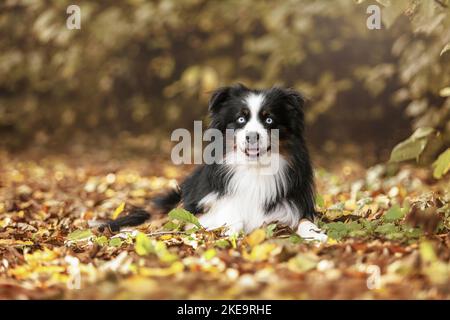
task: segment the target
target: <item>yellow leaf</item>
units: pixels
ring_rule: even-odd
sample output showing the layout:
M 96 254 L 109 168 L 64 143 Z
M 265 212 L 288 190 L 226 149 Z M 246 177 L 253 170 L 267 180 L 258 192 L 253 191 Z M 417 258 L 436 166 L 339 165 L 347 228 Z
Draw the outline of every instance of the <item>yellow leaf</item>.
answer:
M 437 257 L 433 247 L 432 243 L 428 241 L 422 241 L 419 246 L 419 250 L 421 258 L 421 259 L 425 262 L 431 263 L 437 261 Z
M 149 268 L 145 267 L 138 270 L 139 274 L 143 276 L 148 276 L 161 277 L 168 276 L 182 272 L 184 268 L 184 265 L 180 262 L 178 261 L 173 263 L 170 267 L 166 268 Z
M 253 247 L 261 243 L 265 240 L 266 234 L 265 230 L 263 229 L 255 229 L 251 234 L 246 237 L 246 242 L 252 247 Z
M 439 93 L 440 96 L 443 97 L 449 97 L 450 95 L 450 87 L 444 87 L 446 88 L 442 88 Z
M 441 56 L 448 51 L 450 51 L 450 43 L 449 43 L 447 44 L 446 44 L 442 50 L 441 49 L 440 56 Z
M 209 249 L 203 253 L 203 258 L 204 256 L 205 260 L 210 260 L 214 257 L 216 256 L 216 250 L 212 248 L 210 249 Z
M 165 240 L 169 240 L 173 238 L 173 235 L 171 234 L 163 234 L 165 235 L 161 235 L 159 239 L 165 241 Z
M 281 247 L 279 247 L 275 244 L 271 243 L 263 243 L 252 248 L 252 249 L 249 255 L 247 256 L 243 255 L 249 260 L 254 261 L 263 261 L 267 260 L 271 256 L 273 256 L 277 254 L 281 251 Z M 278 249 L 280 250 L 275 250 Z
M 151 240 L 143 233 L 139 232 L 136 237 L 135 248 L 136 253 L 139 255 L 144 256 L 154 252 L 154 247 Z
M 433 284 L 440 285 L 448 285 L 450 276 L 450 268 L 447 263 L 440 261 L 436 261 L 431 264 L 424 267 L 423 271 L 424 273 L 429 279 Z
M 45 247 L 44 246 L 44 250 L 38 250 L 34 252 L 31 254 L 26 254 L 24 255 L 25 261 L 27 261 L 29 265 L 38 264 L 44 262 L 49 262 L 54 260 L 58 257 L 57 253 Z
M 28 240 L 24 241 L 23 240 L 5 239 L 0 239 L 0 245 L 9 246 L 20 246 L 33 245 L 33 242 Z
M 121 213 L 122 213 L 125 207 L 125 202 L 122 202 L 116 209 L 113 214 L 112 219 L 115 220 L 120 214 Z
M 310 270 L 315 269 L 318 263 L 318 259 L 315 255 L 308 253 L 304 254 L 299 254 L 288 261 L 288 267 L 291 271 L 295 272 L 299 272 L 301 273 L 306 272 Z
M 327 242 L 327 244 L 329 244 L 333 245 L 338 243 L 338 241 L 330 237 L 328 237 Z

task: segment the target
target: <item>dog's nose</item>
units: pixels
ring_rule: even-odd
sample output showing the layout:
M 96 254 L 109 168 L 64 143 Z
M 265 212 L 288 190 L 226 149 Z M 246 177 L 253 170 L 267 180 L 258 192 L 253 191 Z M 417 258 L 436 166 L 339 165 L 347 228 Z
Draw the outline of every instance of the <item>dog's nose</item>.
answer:
M 259 141 L 260 137 L 259 133 L 257 132 L 247 132 L 246 135 L 246 141 L 251 144 L 256 143 Z

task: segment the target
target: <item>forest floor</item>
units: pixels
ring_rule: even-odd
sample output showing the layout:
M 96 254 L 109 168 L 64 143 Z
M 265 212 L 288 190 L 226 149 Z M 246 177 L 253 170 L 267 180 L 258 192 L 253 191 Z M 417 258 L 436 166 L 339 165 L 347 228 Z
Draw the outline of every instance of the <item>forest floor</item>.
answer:
M 137 229 L 128 229 L 116 234 L 98 232 L 94 226 L 99 222 L 125 214 L 133 206 L 145 206 L 153 195 L 174 184 L 189 171 L 186 167 L 177 167 L 164 160 L 137 158 L 113 160 L 104 154 L 74 156 L 66 155 L 40 157 L 0 153 L 0 299 L 289 299 L 450 299 L 450 191 L 449 179 L 434 181 L 427 168 L 421 169 L 410 166 L 377 165 L 368 169 L 353 161 L 339 161 L 331 167 L 316 167 L 317 209 L 321 212 L 319 224 L 329 234 L 328 242 L 323 244 L 305 242 L 284 226 L 272 224 L 257 230 L 248 236 L 223 237 L 220 230 L 208 232 L 198 226 L 182 232 L 185 221 L 196 222 L 194 217 L 181 210 L 174 211 L 170 216 L 158 216 Z

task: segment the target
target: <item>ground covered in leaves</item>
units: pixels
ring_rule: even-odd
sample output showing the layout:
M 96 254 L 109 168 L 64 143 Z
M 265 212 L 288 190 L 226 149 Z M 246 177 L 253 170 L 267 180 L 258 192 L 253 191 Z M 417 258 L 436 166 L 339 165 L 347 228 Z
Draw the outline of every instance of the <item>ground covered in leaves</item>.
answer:
M 326 244 L 305 243 L 287 228 L 274 223 L 257 230 L 247 236 L 223 237 L 220 229 L 210 232 L 203 230 L 192 215 L 182 210 L 175 210 L 168 216 L 157 216 L 140 228 L 125 230 L 118 234 L 100 233 L 95 229 L 98 223 L 125 214 L 134 206 L 144 206 L 153 195 L 174 184 L 190 170 L 184 167 L 175 167 L 159 159 L 128 159 L 112 160 L 109 155 L 15 156 L 0 152 L 0 298 L 13 299 L 61 298 L 66 299 L 185 299 L 247 298 L 280 299 L 399 299 L 450 299 L 450 205 L 449 178 L 435 181 L 428 170 L 405 166 L 379 165 L 366 169 L 356 163 L 342 161 L 326 169 L 319 166 L 316 171 L 317 189 L 317 209 L 321 212 L 319 224 L 330 235 Z M 194 227 L 183 228 L 188 223 Z

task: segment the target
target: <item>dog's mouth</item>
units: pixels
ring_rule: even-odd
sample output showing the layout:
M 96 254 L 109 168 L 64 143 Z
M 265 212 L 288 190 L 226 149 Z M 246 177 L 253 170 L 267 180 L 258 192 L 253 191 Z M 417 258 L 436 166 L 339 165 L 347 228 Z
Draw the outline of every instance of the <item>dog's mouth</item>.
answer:
M 247 143 L 249 142 L 242 144 L 237 142 L 236 136 L 235 136 L 232 143 L 233 149 L 234 151 L 238 151 L 245 155 L 247 159 L 252 160 L 258 160 L 258 159 L 271 151 L 271 145 L 270 143 L 267 147 L 264 143 L 264 147 L 261 142 L 257 143 Z
M 256 159 L 270 151 L 271 147 L 269 146 L 266 148 L 262 148 L 258 146 L 255 146 L 247 145 L 244 150 L 245 155 L 249 158 L 252 159 Z

